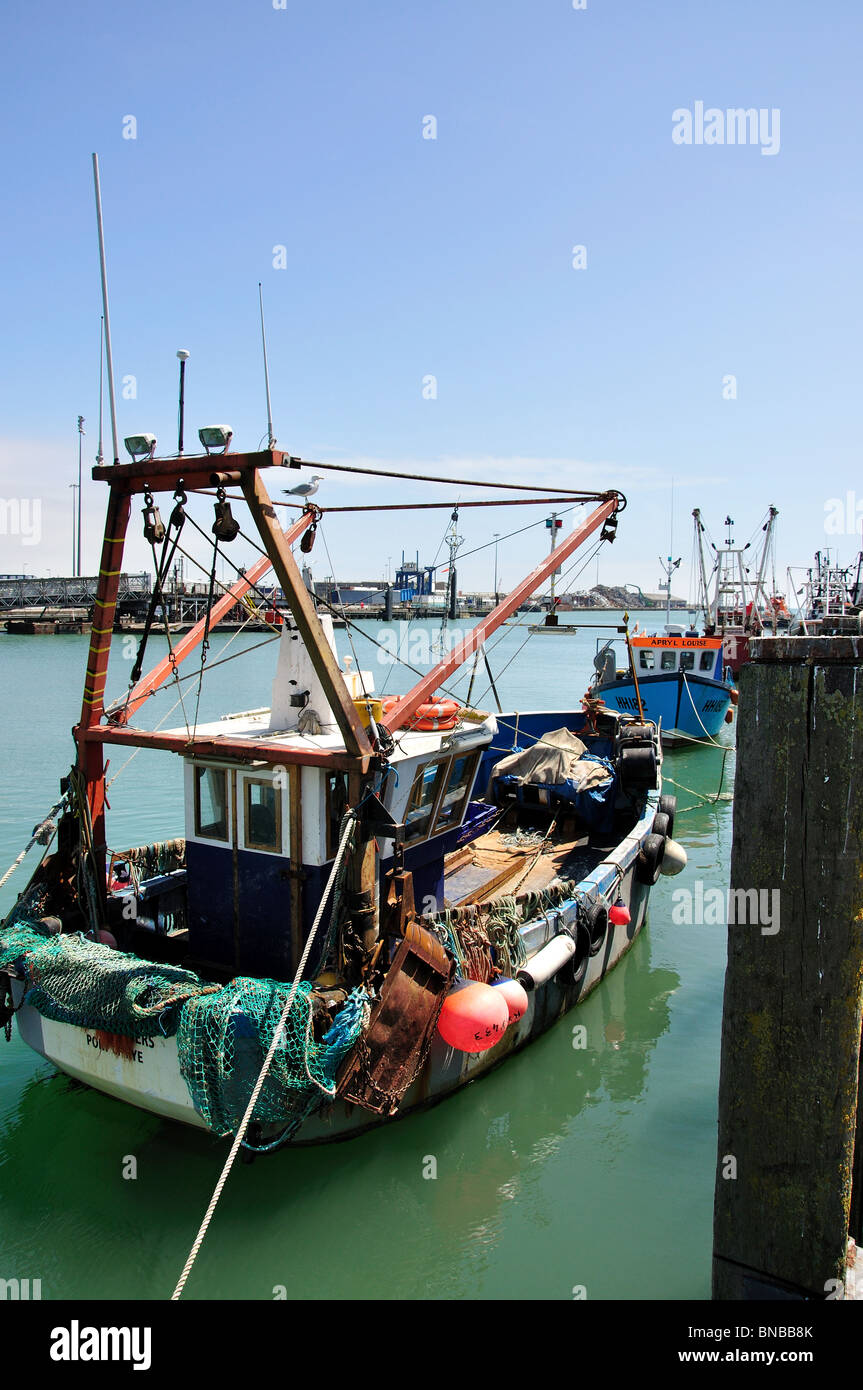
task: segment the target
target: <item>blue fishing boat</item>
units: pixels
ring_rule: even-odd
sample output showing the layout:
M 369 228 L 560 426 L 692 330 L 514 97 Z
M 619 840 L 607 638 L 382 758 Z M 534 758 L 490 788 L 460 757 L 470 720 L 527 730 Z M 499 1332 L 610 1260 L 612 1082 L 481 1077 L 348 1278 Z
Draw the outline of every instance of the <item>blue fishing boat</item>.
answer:
M 601 698 L 607 707 L 661 724 L 663 746 L 670 747 L 694 740 L 715 740 L 725 723 L 732 722 L 736 691 L 724 670 L 723 641 L 718 637 L 703 637 L 670 624 L 663 634 L 635 634 L 625 640 L 611 639 L 599 645 L 594 664 L 596 673 L 588 694 Z

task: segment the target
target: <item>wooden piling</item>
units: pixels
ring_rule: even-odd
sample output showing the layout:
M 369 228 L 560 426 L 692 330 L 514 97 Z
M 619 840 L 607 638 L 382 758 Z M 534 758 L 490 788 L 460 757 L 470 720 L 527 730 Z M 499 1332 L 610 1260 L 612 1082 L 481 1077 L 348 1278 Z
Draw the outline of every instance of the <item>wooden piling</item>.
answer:
M 731 890 L 779 891 L 779 929 L 765 920 L 775 899 L 763 897 L 762 921 L 729 921 L 719 1104 L 719 1138 L 714 1221 L 713 1296 L 718 1299 L 842 1297 L 857 1125 L 863 982 L 863 637 L 767 638 L 752 641 L 752 662 L 741 670 Z

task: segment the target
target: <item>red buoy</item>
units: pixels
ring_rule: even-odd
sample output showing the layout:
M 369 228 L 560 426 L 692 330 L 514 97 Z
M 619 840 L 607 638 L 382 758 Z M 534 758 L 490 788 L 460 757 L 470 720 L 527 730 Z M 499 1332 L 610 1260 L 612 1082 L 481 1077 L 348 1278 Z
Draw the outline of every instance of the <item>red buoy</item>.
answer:
M 439 1034 L 448 1045 L 466 1053 L 482 1052 L 491 1048 L 503 1037 L 509 1022 L 509 1008 L 505 995 L 488 984 L 470 981 L 457 981 L 444 1002 L 437 1025 Z
M 511 1024 L 522 1018 L 526 1011 L 529 1003 L 527 992 L 519 982 L 510 978 L 503 977 L 493 983 L 492 987 L 503 995 L 506 1000 L 509 1011 L 509 1023 Z
M 629 910 L 620 896 L 609 910 L 609 921 L 614 925 L 628 925 L 631 920 L 631 915 Z

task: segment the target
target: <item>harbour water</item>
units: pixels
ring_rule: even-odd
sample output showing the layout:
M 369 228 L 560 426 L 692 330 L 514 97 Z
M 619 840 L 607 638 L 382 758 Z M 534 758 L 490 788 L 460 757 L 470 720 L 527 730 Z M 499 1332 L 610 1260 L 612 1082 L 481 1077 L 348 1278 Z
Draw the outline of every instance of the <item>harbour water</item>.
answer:
M 680 801 L 675 833 L 690 857 L 684 877 L 660 879 L 652 893 L 648 929 L 601 988 L 535 1044 L 437 1107 L 343 1144 L 280 1153 L 234 1169 L 187 1287 L 186 1298 L 571 1299 L 709 1298 L 716 1113 L 726 927 L 674 924 L 672 894 L 682 886 L 727 887 L 734 755 L 697 746 L 665 756 L 664 782 Z M 225 1143 L 133 1110 L 57 1074 L 13 1035 L 10 1045 L 0 1038 L 0 1277 L 41 1280 L 42 1299 L 169 1298 L 225 1158 Z M 79 715 L 87 638 L 1 636 L 0 657 L 5 716 L 0 729 L 0 873 L 5 871 L 53 802 L 74 753 L 70 730 Z M 585 626 L 576 637 L 527 639 L 527 628 L 509 626 L 491 640 L 489 655 L 504 708 L 577 707 L 589 680 L 598 629 Z M 114 848 L 182 834 L 181 763 L 171 754 L 140 752 L 131 759 L 114 749 L 108 779 L 123 770 L 110 791 L 109 839 Z M 217 636 L 211 642 L 199 718 L 268 704 L 276 648 L 256 636 Z M 369 622 L 364 630 L 386 650 L 338 631 L 338 651 L 374 673 L 377 689 L 396 694 L 411 685 L 412 673 L 386 659 L 395 650 L 421 670 L 432 661 L 440 624 L 421 621 L 402 631 Z M 170 685 L 144 708 L 149 725 L 194 723 L 197 681 L 184 681 L 182 709 Z M 120 695 L 127 683 L 135 648 L 115 636 L 107 691 Z M 0 912 L 8 910 L 33 868 L 28 858 L 0 895 Z M 472 703 L 494 709 L 480 669 Z M 651 631 L 662 615 L 630 614 Z M 724 799 L 711 803 L 725 762 Z M 153 639 L 148 656 L 161 656 L 165 643 Z M 449 687 L 464 698 L 465 679 Z M 254 646 L 246 660 L 225 660 Z

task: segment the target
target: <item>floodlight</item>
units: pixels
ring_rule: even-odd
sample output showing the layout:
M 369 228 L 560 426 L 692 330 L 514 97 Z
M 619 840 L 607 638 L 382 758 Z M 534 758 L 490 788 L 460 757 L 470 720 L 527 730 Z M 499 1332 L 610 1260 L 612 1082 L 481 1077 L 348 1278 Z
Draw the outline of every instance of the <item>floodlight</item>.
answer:
M 228 425 L 218 425 L 211 427 L 204 427 L 198 430 L 200 441 L 207 454 L 219 449 L 226 454 L 232 438 L 233 431 Z
M 153 434 L 141 434 L 135 436 L 131 436 L 124 439 L 124 445 L 134 462 L 140 458 L 154 458 L 157 440 Z

